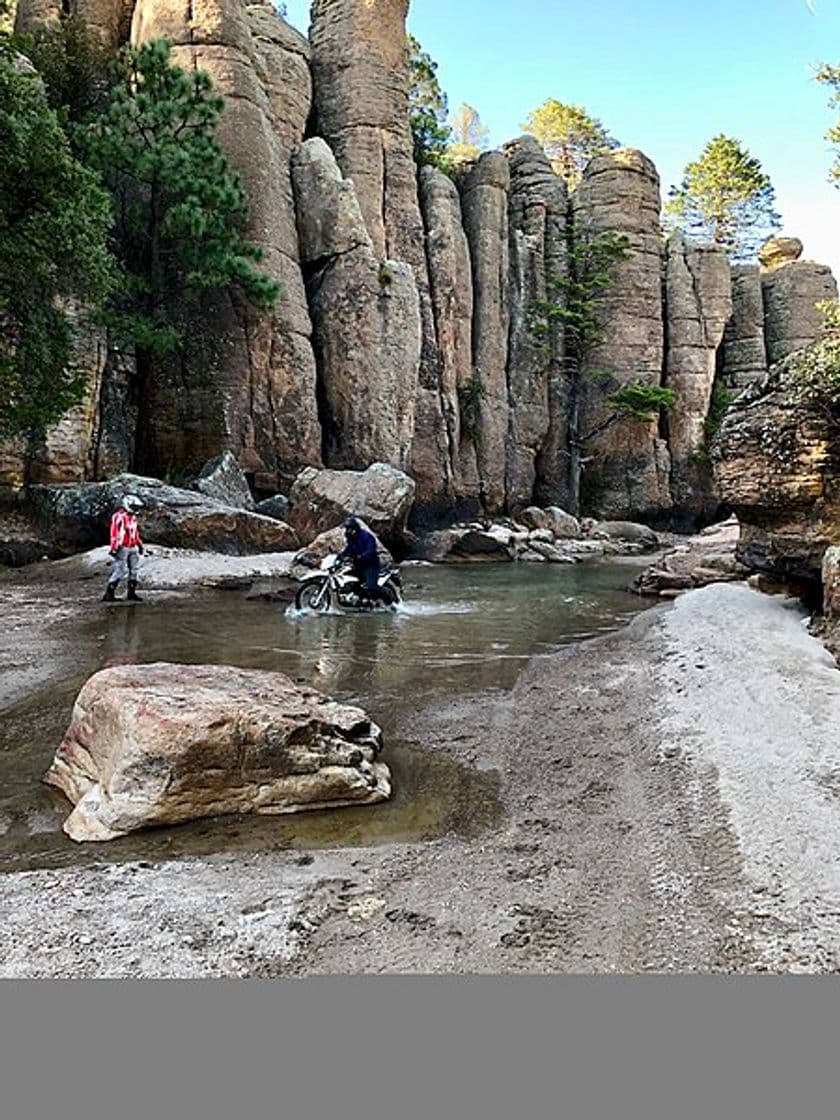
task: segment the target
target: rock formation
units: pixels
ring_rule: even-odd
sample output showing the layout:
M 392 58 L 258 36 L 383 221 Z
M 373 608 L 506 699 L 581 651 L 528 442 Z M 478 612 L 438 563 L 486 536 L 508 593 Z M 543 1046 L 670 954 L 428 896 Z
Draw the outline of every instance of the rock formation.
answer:
M 748 567 L 777 578 L 819 581 L 824 550 L 836 541 L 840 517 L 840 502 L 835 481 L 840 471 L 840 441 L 835 427 L 824 411 L 805 403 L 792 391 L 788 366 L 783 362 L 772 370 L 766 382 L 745 391 L 730 408 L 714 443 L 713 456 L 716 481 L 722 501 L 734 511 L 742 527 L 736 556 Z
M 736 394 L 764 377 L 767 372 L 767 356 L 764 333 L 764 307 L 761 280 L 758 265 L 734 265 L 731 269 L 732 313 L 724 333 L 720 362 L 722 382 L 727 390 Z
M 310 541 L 317 535 L 341 525 L 342 521 L 349 516 L 360 517 L 372 531 L 389 543 L 400 542 L 416 491 L 413 480 L 405 474 L 383 463 L 375 463 L 363 472 L 306 469 L 300 473 L 290 494 L 290 507 L 288 518 L 303 540 Z
M 572 200 L 533 138 L 521 137 L 480 157 L 457 184 L 433 167 L 415 168 L 407 109 L 408 71 L 404 26 L 409 0 L 313 0 L 311 44 L 263 2 L 209 0 L 192 7 L 166 0 L 74 0 L 76 8 L 108 46 L 168 37 L 177 64 L 205 69 L 226 101 L 218 136 L 249 197 L 246 235 L 264 251 L 263 266 L 283 289 L 273 315 L 260 314 L 233 294 L 207 296 L 200 315 L 183 310 L 184 348 L 144 369 L 103 335 L 80 339 L 80 359 L 92 375 L 87 399 L 50 433 L 43 449 L 25 464 L 19 448 L 0 449 L 0 483 L 86 481 L 134 470 L 146 474 L 191 473 L 226 450 L 234 455 L 257 498 L 289 489 L 304 468 L 362 472 L 375 461 L 409 473 L 415 481 L 414 525 L 517 512 L 535 503 L 607 517 L 697 520 L 718 504 L 707 471 L 698 467 L 713 379 L 736 391 L 763 377 L 769 365 L 816 337 L 821 325 L 813 303 L 837 295 L 829 270 L 802 259 L 797 239 L 774 239 L 762 249 L 762 268 L 736 265 L 729 284 L 720 253 L 675 239 L 663 256 L 658 175 L 650 159 L 630 148 L 591 160 Z M 567 244 L 603 233 L 624 235 L 629 248 L 599 306 L 603 337 L 574 378 L 561 327 L 538 341 L 530 323 L 533 306 L 567 270 Z M 612 421 L 605 395 L 628 382 L 672 388 L 675 406 L 664 422 Z M 26 29 L 59 17 L 66 7 L 47 0 L 19 0 L 18 25 Z M 583 457 L 583 511 L 577 506 L 577 460 Z
M 613 283 L 600 300 L 602 339 L 594 351 L 587 356 L 585 374 L 608 373 L 612 389 L 635 381 L 652 386 L 660 385 L 663 361 L 662 265 L 659 178 L 653 163 L 636 150 L 624 148 L 592 159 L 572 200 L 572 214 L 578 238 L 614 234 L 627 238 L 627 256 L 616 263 Z M 654 422 L 626 421 L 614 424 L 586 445 L 586 455 L 595 460 L 584 474 L 583 491 L 603 516 L 619 516 L 629 513 L 654 514 L 670 507 L 668 452 Z M 581 402 L 581 435 L 595 431 L 608 416 L 602 386 L 588 381 Z
M 691 245 L 678 233 L 669 238 L 666 249 L 665 300 L 667 314 L 665 384 L 674 392 L 674 405 L 667 415 L 668 441 L 671 459 L 671 491 L 674 505 L 686 513 L 702 513 L 708 499 L 707 472 L 699 461 L 706 442 L 704 425 L 709 409 L 716 372 L 717 353 L 732 309 L 730 270 L 725 253 L 713 245 Z
M 477 418 L 475 433 L 482 505 L 490 511 L 502 510 L 505 504 L 506 456 L 509 404 L 506 372 L 507 366 L 509 316 L 508 299 L 508 196 L 510 174 L 508 162 L 500 152 L 483 154 L 467 175 L 462 194 L 464 226 L 469 246 L 473 281 L 473 372 L 469 391 L 472 396 L 472 409 Z
M 160 664 L 120 666 L 102 670 L 89 679 L 77 697 L 70 725 L 44 780 L 63 791 L 75 806 L 63 829 L 75 841 L 105 841 L 138 829 L 230 813 L 279 814 L 379 801 L 391 796 L 388 767 L 377 759 L 382 747 L 380 730 L 360 709 L 332 702 L 312 690 L 298 687 L 283 674 L 218 666 Z
M 69 553 L 107 542 L 110 518 L 121 498 L 128 492 L 139 496 L 144 504 L 141 516 L 141 535 L 146 542 L 234 555 L 284 551 L 297 548 L 299 543 L 296 533 L 288 524 L 273 518 L 230 506 L 199 493 L 167 485 L 155 479 L 125 474 L 106 482 L 69 486 L 36 486 L 31 488 L 32 509 L 38 522 L 42 523 L 57 547 Z
M 765 334 L 768 365 L 773 365 L 791 353 L 812 343 L 821 333 L 822 318 L 815 306 L 819 301 L 837 299 L 837 285 L 829 267 L 810 261 L 793 260 L 762 272 L 762 286 L 765 320 Z
M 345 181 L 325 141 L 314 137 L 297 148 L 293 160 L 293 174 L 298 203 L 301 252 L 308 272 L 308 289 L 315 331 L 315 346 L 322 387 L 325 455 L 328 466 L 341 469 L 364 469 L 370 462 L 382 460 L 403 468 L 408 461 L 414 430 L 414 412 L 421 344 L 420 308 L 414 274 L 406 262 L 377 259 L 359 209 L 352 183 Z
M 546 299 L 551 281 L 565 275 L 567 267 L 566 229 L 568 201 L 564 182 L 554 172 L 540 145 L 531 137 L 525 136 L 504 146 L 510 169 L 509 222 L 509 270 L 508 299 L 509 325 L 507 367 L 508 398 L 510 407 L 506 462 L 506 508 L 513 513 L 530 504 L 537 488 L 540 499 L 567 505 L 567 435 L 568 391 L 559 363 L 562 353 L 562 334 L 558 329 L 550 339 L 538 340 L 530 326 L 530 312 L 533 301 Z
M 238 300 L 222 297 L 209 301 L 204 312 L 215 320 L 212 338 L 195 323 L 191 329 L 202 334 L 184 348 L 176 370 L 165 368 L 153 379 L 143 439 L 143 456 L 147 467 L 174 464 L 196 467 L 224 447 L 233 450 L 260 490 L 277 489 L 278 482 L 290 481 L 303 463 L 320 463 L 320 438 L 315 399 L 315 365 L 310 342 L 311 326 L 299 262 L 295 214 L 289 167 L 290 153 L 302 137 L 311 101 L 308 43 L 265 5 L 246 5 L 239 0 L 206 0 L 198 10 L 165 0 L 137 0 L 130 34 L 134 43 L 165 37 L 173 44 L 172 61 L 188 69 L 198 67 L 208 72 L 226 101 L 218 137 L 232 165 L 241 175 L 248 196 L 248 221 L 244 232 L 264 253 L 261 267 L 281 284 L 282 295 L 272 316 L 259 315 Z

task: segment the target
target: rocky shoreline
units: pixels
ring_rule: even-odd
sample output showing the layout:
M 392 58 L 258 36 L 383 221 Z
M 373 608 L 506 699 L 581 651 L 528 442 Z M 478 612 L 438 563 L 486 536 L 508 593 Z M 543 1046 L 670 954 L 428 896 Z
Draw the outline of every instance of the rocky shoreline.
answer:
M 832 775 L 840 772 L 832 728 L 840 711 L 840 678 L 830 657 L 803 627 L 804 611 L 789 600 L 767 597 L 740 584 L 716 584 L 645 613 L 623 631 L 532 660 L 510 694 L 464 698 L 441 709 L 405 707 L 400 720 L 424 749 L 497 774 L 504 818 L 474 838 L 449 835 L 431 842 L 306 852 L 231 853 L 181 861 L 105 865 L 7 874 L 0 878 L 0 898 L 8 919 L 0 932 L 0 971 L 6 976 L 275 976 L 362 972 L 447 972 L 832 971 L 840 965 L 840 913 L 835 905 L 831 847 L 838 840 Z M 31 591 L 18 608 L 17 625 L 38 601 Z M 60 656 L 62 628 L 46 628 Z M 37 645 L 38 629 L 26 629 L 27 644 Z

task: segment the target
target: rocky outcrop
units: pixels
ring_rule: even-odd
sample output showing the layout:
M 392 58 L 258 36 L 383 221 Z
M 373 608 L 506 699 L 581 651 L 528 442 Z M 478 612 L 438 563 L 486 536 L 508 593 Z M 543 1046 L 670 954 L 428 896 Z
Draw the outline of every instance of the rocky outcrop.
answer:
M 245 476 L 231 452 L 225 453 L 209 461 L 201 470 L 194 484 L 194 489 L 211 498 L 226 505 L 253 512 L 255 505 Z
M 670 599 L 688 590 L 713 583 L 743 580 L 749 575 L 749 569 L 737 560 L 736 553 L 740 530 L 735 517 L 709 527 L 671 549 L 638 575 L 631 586 L 638 594 Z
M 732 265 L 731 273 L 732 314 L 726 326 L 720 356 L 720 369 L 723 386 L 729 391 L 736 394 L 765 377 L 767 372 L 767 358 L 764 333 L 764 308 L 761 279 L 758 265 Z
M 809 261 L 793 261 L 761 273 L 765 320 L 765 334 L 768 366 L 779 362 L 789 354 L 814 342 L 821 335 L 822 317 L 815 306 L 819 301 L 837 299 L 837 285 L 829 267 Z
M 75 806 L 63 829 L 75 841 L 104 841 L 144 828 L 232 813 L 279 814 L 379 801 L 391 796 L 388 766 L 377 760 L 382 746 L 380 730 L 361 709 L 332 702 L 310 689 L 300 688 L 282 674 L 220 666 L 158 664 L 109 667 L 90 678 L 78 695 L 69 727 L 43 780 L 63 791 Z
M 428 391 L 438 389 L 440 375 L 415 168 L 408 112 L 409 76 L 406 25 L 409 0 L 313 0 L 310 30 L 315 120 L 318 134 L 330 145 L 343 174 L 354 186 L 376 259 L 402 261 L 411 266 L 418 291 L 422 326 L 421 386 Z
M 207 301 L 199 324 L 187 317 L 182 329 L 191 338 L 173 369 L 172 359 L 151 376 L 142 427 L 142 459 L 147 469 L 162 470 L 172 464 L 195 468 L 225 447 L 233 451 L 260 491 L 277 489 L 278 482 L 289 481 L 303 463 L 320 463 L 320 438 L 315 399 L 315 366 L 310 341 L 311 327 L 298 256 L 295 216 L 289 169 L 289 153 L 302 137 L 311 101 L 308 43 L 265 4 L 246 5 L 236 0 L 208 0 L 197 9 L 166 0 L 137 0 L 130 35 L 135 44 L 160 37 L 171 41 L 173 61 L 188 69 L 198 67 L 208 72 L 226 104 L 217 135 L 232 165 L 241 176 L 248 196 L 248 217 L 243 233 L 263 251 L 261 268 L 280 283 L 282 294 L 271 317 L 258 313 L 236 297 L 218 296 Z M 203 328 L 208 320 L 215 322 L 212 335 Z
M 639 151 L 624 148 L 592 159 L 572 199 L 572 212 L 578 238 L 614 233 L 627 239 L 627 256 L 616 263 L 613 283 L 600 300 L 600 317 L 603 325 L 601 342 L 586 358 L 584 374 L 608 373 L 611 389 L 634 381 L 653 386 L 660 385 L 664 344 L 661 287 L 662 263 L 659 178 L 653 163 Z M 605 517 L 635 517 L 652 514 L 670 508 L 669 459 L 664 441 L 659 438 L 656 422 L 627 420 L 614 424 L 586 444 L 586 456 L 595 459 L 584 473 L 582 488 L 591 504 Z M 609 416 L 599 379 L 585 376 L 581 405 L 581 432 L 584 437 L 598 428 Z
M 315 137 L 297 148 L 291 164 L 298 206 L 301 253 L 308 272 L 308 290 L 315 331 L 314 339 L 324 405 L 324 446 L 327 465 L 339 469 L 363 469 L 373 461 L 384 461 L 402 469 L 407 464 L 414 430 L 414 416 L 421 342 L 421 321 L 417 288 L 411 267 L 402 261 L 379 260 L 373 251 L 352 184 L 344 179 L 326 142 Z
M 826 412 L 804 403 L 793 391 L 786 362 L 773 369 L 765 383 L 745 392 L 732 405 L 713 444 L 714 475 L 721 499 L 735 513 L 742 527 L 736 556 L 746 566 L 775 578 L 819 581 L 824 551 L 837 540 L 840 529 L 840 502 L 835 481 L 840 473 L 840 435 Z
M 437 169 L 428 166 L 421 169 L 419 179 L 420 201 L 425 230 L 431 303 L 439 358 L 439 381 L 435 384 L 418 386 L 414 436 L 409 469 L 417 484 L 417 506 L 434 514 L 436 507 L 441 512 L 478 499 L 478 473 L 474 440 L 461 423 L 460 397 L 466 390 L 472 374 L 473 282 L 469 248 L 463 224 L 459 193 L 453 181 Z
M 201 494 L 171 486 L 154 479 L 125 474 L 106 482 L 71 486 L 39 486 L 31 488 L 31 503 L 36 518 L 51 541 L 60 549 L 70 552 L 92 547 L 107 541 L 110 518 L 121 498 L 128 493 L 138 495 L 145 505 L 141 513 L 141 534 L 144 540 L 174 547 L 212 551 L 230 555 L 246 555 L 265 552 L 278 552 L 296 549 L 299 544 L 298 536 L 289 525 L 275 519 L 227 506 Z
M 468 174 L 462 192 L 463 219 L 471 257 L 473 285 L 473 379 L 469 388 L 472 412 L 477 417 L 476 436 L 480 497 L 487 512 L 499 512 L 505 508 L 506 460 L 509 413 L 507 374 L 509 312 L 508 304 L 509 243 L 508 238 L 508 192 L 510 184 L 509 164 L 500 152 L 483 154 Z
M 665 382 L 674 394 L 674 403 L 667 416 L 668 442 L 671 459 L 671 489 L 674 506 L 684 515 L 699 516 L 716 508 L 718 502 L 710 493 L 709 471 L 698 460 L 706 445 L 705 423 L 711 401 L 716 372 L 717 354 L 732 307 L 730 268 L 725 253 L 714 245 L 689 244 L 681 234 L 674 234 L 669 238 L 666 249 L 665 302 L 667 312 Z
M 534 301 L 546 299 L 551 281 L 567 274 L 566 225 L 568 202 L 564 181 L 555 174 L 539 143 L 532 137 L 526 135 L 504 146 L 510 169 L 508 310 L 509 318 L 507 369 L 509 412 L 506 464 L 506 507 L 512 514 L 532 502 L 539 477 L 538 498 L 562 504 L 568 500 L 567 479 L 568 387 L 562 371 L 562 334 L 558 329 L 547 339 L 535 338 L 529 316 Z
M 303 540 L 310 541 L 318 535 L 339 525 L 349 516 L 356 516 L 387 543 L 400 543 L 415 494 L 414 482 L 409 476 L 383 463 L 375 463 L 363 472 L 306 469 L 298 476 L 290 493 L 289 521 Z

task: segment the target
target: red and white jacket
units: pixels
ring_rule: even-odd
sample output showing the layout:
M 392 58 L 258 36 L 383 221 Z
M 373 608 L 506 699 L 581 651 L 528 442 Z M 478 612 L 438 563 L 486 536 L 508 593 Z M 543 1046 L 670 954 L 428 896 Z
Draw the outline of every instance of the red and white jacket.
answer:
M 110 550 L 115 551 L 122 547 L 132 548 L 141 546 L 142 542 L 140 537 L 137 517 L 123 509 L 119 509 L 112 516 L 110 528 Z

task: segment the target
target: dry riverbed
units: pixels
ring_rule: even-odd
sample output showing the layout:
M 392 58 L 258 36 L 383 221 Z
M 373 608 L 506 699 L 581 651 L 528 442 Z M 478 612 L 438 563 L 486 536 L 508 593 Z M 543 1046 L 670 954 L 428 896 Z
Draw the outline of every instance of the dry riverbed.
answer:
M 439 708 L 405 705 L 400 733 L 424 749 L 497 774 L 503 817 L 475 838 L 451 834 L 426 842 L 324 850 L 222 853 L 204 857 L 20 872 L 0 876 L 0 975 L 33 977 L 158 976 L 281 976 L 326 973 L 744 971 L 828 971 L 840 968 L 840 873 L 833 857 L 840 842 L 840 676 L 828 654 L 807 633 L 799 606 L 737 585 L 717 584 L 647 612 L 622 631 L 531 660 L 511 692 L 463 697 Z M 54 672 L 73 654 L 61 622 L 76 610 L 69 589 L 6 586 L 0 643 L 3 701 Z

